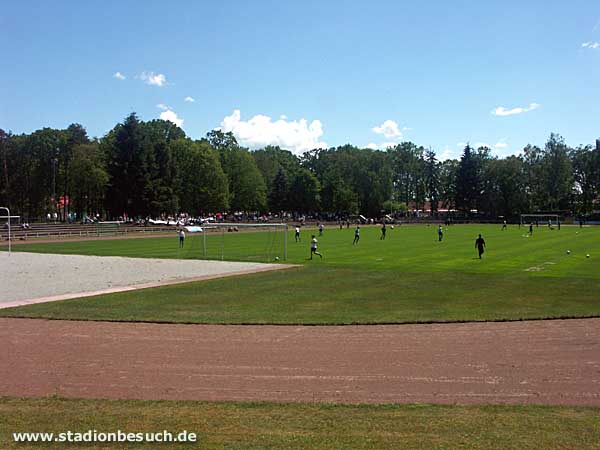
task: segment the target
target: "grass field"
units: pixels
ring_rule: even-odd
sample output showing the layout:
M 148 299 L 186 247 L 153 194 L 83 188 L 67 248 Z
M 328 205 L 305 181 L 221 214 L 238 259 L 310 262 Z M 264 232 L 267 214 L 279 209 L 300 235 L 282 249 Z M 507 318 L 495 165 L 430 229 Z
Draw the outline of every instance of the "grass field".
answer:
M 262 449 L 277 448 L 346 449 L 353 448 L 406 449 L 457 448 L 482 449 L 600 449 L 600 411 L 592 408 L 521 406 L 360 405 L 183 402 L 151 401 L 68 400 L 55 398 L 39 399 L 5 399 L 0 399 L 0 442 L 4 448 L 26 449 L 49 448 L 75 448 L 61 444 L 23 444 L 11 446 L 13 432 L 84 432 L 91 429 L 100 432 L 161 432 L 166 429 L 174 434 L 183 430 L 198 434 L 198 444 L 152 444 L 152 449 L 175 448 L 227 448 Z M 76 448 L 119 448 L 128 449 L 149 448 L 142 443 L 80 445 Z
M 498 225 L 456 225 L 446 229 L 443 242 L 438 242 L 435 226 L 398 226 L 381 242 L 379 227 L 364 227 L 358 245 L 352 246 L 353 229 L 326 229 L 319 241 L 319 249 L 324 255 L 324 259 L 308 260 L 310 235 L 313 231 L 303 229 L 303 243 L 295 243 L 291 231 L 288 237 L 288 262 L 303 265 L 295 269 L 80 299 L 0 310 L 0 316 L 38 317 L 76 319 L 207 323 L 282 323 L 308 324 L 393 323 L 438 321 L 498 320 L 600 316 L 600 229 L 564 227 L 559 231 L 544 227 L 536 228 L 532 237 L 515 225 L 503 232 Z M 178 250 L 176 237 L 32 244 L 15 246 L 16 251 L 167 258 L 200 258 L 202 251 L 201 237 L 188 237 L 185 250 Z M 226 260 L 264 260 L 266 254 L 276 255 L 278 247 L 273 235 L 258 233 L 226 234 L 223 249 Z M 478 233 L 482 233 L 488 245 L 483 259 L 479 260 L 473 244 Z M 208 236 L 208 248 L 220 255 L 222 236 Z

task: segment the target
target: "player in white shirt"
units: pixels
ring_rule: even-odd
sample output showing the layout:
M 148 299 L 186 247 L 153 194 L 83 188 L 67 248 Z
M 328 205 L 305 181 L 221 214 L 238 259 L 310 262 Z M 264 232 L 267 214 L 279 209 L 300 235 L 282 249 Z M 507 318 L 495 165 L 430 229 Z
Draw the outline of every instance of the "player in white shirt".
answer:
M 179 248 L 183 248 L 184 247 L 185 233 L 183 229 L 182 228 L 179 232 Z
M 318 242 L 315 236 L 316 235 L 312 235 L 311 244 L 311 252 L 310 257 L 311 261 L 313 258 L 313 254 L 318 255 L 319 255 L 321 259 L 323 256 L 322 254 L 317 251 L 317 244 Z

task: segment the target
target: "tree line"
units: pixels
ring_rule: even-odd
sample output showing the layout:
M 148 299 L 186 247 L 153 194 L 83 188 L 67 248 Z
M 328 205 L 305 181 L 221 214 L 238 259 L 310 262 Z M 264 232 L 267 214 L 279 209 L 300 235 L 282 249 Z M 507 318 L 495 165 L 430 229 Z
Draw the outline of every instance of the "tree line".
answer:
M 45 128 L 29 134 L 17 135 L 0 130 L 0 205 L 10 207 L 12 212 L 27 218 L 41 217 L 58 210 L 63 220 L 73 213 L 79 218 L 98 213 L 110 219 L 126 216 L 133 218 L 156 217 L 184 212 L 196 217 L 218 212 L 291 212 L 299 214 L 324 214 L 340 217 L 362 214 L 369 217 L 415 209 L 430 209 L 434 215 L 441 209 L 498 217 L 514 217 L 521 213 L 559 211 L 584 214 L 594 211 L 600 190 L 600 143 L 570 148 L 558 134 L 551 134 L 543 148 L 527 144 L 521 155 L 498 158 L 486 147 L 474 148 L 467 144 L 460 158 L 439 161 L 434 151 L 410 142 L 403 142 L 384 151 L 360 148 L 349 145 L 326 149 L 314 149 L 299 156 L 273 145 L 253 151 L 240 146 L 232 134 L 214 130 L 201 139 L 193 140 L 174 124 L 163 120 L 141 121 L 133 112 L 101 138 L 90 138 L 83 126 L 74 123 L 64 130 Z

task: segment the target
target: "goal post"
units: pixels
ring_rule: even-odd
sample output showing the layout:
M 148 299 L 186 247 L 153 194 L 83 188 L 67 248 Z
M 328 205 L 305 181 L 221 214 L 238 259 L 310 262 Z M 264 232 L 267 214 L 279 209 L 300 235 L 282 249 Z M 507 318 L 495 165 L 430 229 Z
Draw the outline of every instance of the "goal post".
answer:
M 287 260 L 288 225 L 284 223 L 259 223 L 255 224 L 241 223 L 206 223 L 200 226 L 184 227 L 184 230 L 188 231 L 191 242 L 186 243 L 188 257 L 203 259 L 266 262 L 283 261 Z
M 15 219 L 20 220 L 20 216 L 11 216 L 9 208 L 0 206 L 0 211 L 6 211 L 7 214 L 5 215 L 0 216 L 0 219 L 7 219 L 6 226 L 7 230 L 8 250 L 9 256 L 11 253 L 11 246 L 12 234 L 11 219 Z M 3 233 L 0 233 L 1 237 Z
M 560 216 L 557 214 L 520 214 L 520 225 L 525 225 L 533 223 L 537 226 L 541 225 L 544 226 L 558 226 L 560 229 Z

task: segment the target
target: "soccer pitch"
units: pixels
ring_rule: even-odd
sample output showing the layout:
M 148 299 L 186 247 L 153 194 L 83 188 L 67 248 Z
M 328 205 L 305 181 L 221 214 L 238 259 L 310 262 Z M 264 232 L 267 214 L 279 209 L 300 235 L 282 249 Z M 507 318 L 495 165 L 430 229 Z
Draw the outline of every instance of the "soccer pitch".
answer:
M 379 226 L 362 228 L 360 242 L 353 246 L 354 229 L 327 227 L 322 237 L 314 230 L 302 229 L 302 242 L 296 244 L 292 230 L 288 234 L 288 263 L 302 264 L 299 268 L 276 272 L 242 276 L 227 280 L 215 280 L 1 310 L 1 316 L 39 317 L 73 319 L 209 323 L 332 324 L 533 319 L 537 318 L 587 317 L 600 315 L 600 273 L 597 262 L 600 257 L 600 229 L 563 226 L 560 230 L 540 226 L 529 236 L 526 229 L 513 225 L 503 232 L 500 225 L 455 225 L 444 229 L 444 240 L 438 243 L 437 226 L 402 226 L 388 229 L 386 240 L 380 240 Z M 69 242 L 17 245 L 14 250 L 32 252 L 162 258 L 202 258 L 202 236 L 187 236 L 185 249 L 178 249 L 177 237 Z M 207 255 L 216 259 L 221 253 L 226 260 L 271 262 L 282 249 L 283 234 L 255 232 L 208 236 L 210 249 L 222 248 Z M 323 259 L 309 260 L 311 234 L 316 234 Z M 477 256 L 475 239 L 480 232 L 488 245 L 481 261 Z

